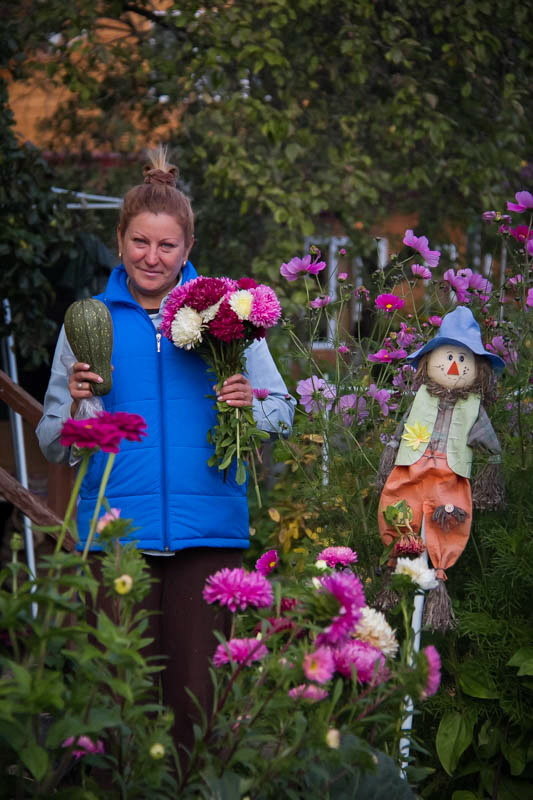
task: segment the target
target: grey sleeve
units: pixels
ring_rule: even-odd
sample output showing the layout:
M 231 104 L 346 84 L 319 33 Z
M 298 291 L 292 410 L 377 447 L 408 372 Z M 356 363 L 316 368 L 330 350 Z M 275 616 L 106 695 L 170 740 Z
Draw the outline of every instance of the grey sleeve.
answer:
M 286 385 L 278 370 L 264 338 L 253 342 L 245 351 L 246 365 L 246 376 L 254 389 L 267 389 L 269 393 L 265 400 L 253 399 L 253 414 L 258 428 L 267 432 L 288 435 L 292 427 L 296 401 L 288 392 Z
M 63 447 L 59 441 L 62 426 L 66 420 L 70 418 L 72 399 L 68 390 L 68 364 L 76 361 L 65 335 L 64 329 L 62 326 L 58 339 L 52 365 L 50 378 L 44 401 L 44 409 L 43 416 L 36 429 L 36 433 L 41 450 L 48 461 L 57 463 L 64 462 L 68 464 L 70 449 Z

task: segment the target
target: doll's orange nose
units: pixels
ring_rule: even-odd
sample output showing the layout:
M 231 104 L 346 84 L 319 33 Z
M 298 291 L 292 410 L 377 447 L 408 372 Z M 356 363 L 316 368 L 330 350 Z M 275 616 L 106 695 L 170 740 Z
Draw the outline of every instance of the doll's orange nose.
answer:
M 454 359 L 447 373 L 449 375 L 459 375 L 459 371 L 457 365 L 457 364 Z

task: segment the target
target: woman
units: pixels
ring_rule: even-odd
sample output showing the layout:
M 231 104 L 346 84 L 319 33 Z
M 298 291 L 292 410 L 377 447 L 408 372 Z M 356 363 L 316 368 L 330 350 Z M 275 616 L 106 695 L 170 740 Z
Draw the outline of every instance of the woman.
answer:
M 124 442 L 114 464 L 106 494 L 110 506 L 121 509 L 121 516 L 133 519 L 136 530 L 134 536 L 156 580 L 145 606 L 160 613 L 151 616 L 149 634 L 155 639 L 150 651 L 166 656 L 162 680 L 164 701 L 174 709 L 176 741 L 190 744 L 191 731 L 189 716 L 193 708 L 184 687 L 188 687 L 206 707 L 211 693 L 207 662 L 216 644 L 212 629 L 227 630 L 226 623 L 201 599 L 206 577 L 221 568 L 240 566 L 243 548 L 248 547 L 248 512 L 245 486 L 238 485 L 232 477 L 206 464 L 211 451 L 205 435 L 215 422 L 212 394 L 213 376 L 200 356 L 177 348 L 159 333 L 162 310 L 169 292 L 176 286 L 197 276 L 188 258 L 193 242 L 194 217 L 188 198 L 176 188 L 176 169 L 166 163 L 165 152 L 159 149 L 146 169 L 144 183 L 131 189 L 125 196 L 118 227 L 118 245 L 122 263 L 114 269 L 103 293 L 97 297 L 108 306 L 114 323 L 113 388 L 103 399 L 106 410 L 139 413 L 147 420 L 147 435 L 142 442 Z M 237 408 L 252 405 L 258 427 L 273 433 L 289 432 L 296 402 L 291 398 L 263 339 L 253 343 L 246 351 L 246 374 L 229 377 L 220 390 L 217 399 Z M 62 329 L 59 337 L 41 422 L 36 430 L 43 453 L 51 461 L 67 461 L 70 453 L 58 442 L 63 423 L 76 413 L 80 401 L 92 396 L 91 385 L 103 381 L 87 364 L 76 362 Z M 85 541 L 106 456 L 101 452 L 94 456 L 80 492 L 78 523 L 81 542 Z M 253 397 L 252 386 L 269 389 L 269 396 L 259 404 Z

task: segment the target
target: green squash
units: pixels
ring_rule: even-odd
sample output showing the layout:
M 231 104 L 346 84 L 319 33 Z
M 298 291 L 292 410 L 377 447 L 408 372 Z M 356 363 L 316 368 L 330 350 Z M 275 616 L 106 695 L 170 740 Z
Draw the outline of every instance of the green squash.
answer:
M 113 325 L 110 313 L 106 305 L 100 301 L 92 298 L 88 298 L 73 302 L 66 311 L 64 322 L 66 335 L 77 361 L 89 364 L 91 371 L 96 373 L 103 378 L 103 383 L 90 385 L 95 395 L 104 395 L 110 392 L 112 385 L 111 357 L 113 345 Z

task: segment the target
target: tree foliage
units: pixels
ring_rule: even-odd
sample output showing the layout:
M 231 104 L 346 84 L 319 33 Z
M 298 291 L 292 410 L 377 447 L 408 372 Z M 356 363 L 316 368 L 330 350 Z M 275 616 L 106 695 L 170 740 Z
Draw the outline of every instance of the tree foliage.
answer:
M 204 265 L 215 265 L 227 253 L 244 260 L 268 250 L 277 254 L 334 219 L 349 233 L 355 224 L 374 222 L 395 211 L 419 211 L 421 226 L 433 233 L 449 222 L 498 204 L 526 166 L 531 142 L 531 111 L 525 99 L 530 82 L 531 27 L 527 21 L 527 7 L 516 0 L 501 4 L 493 0 L 395 0 L 265 0 L 199 3 L 193 0 L 168 3 L 80 0 L 67 9 L 61 0 L 29 0 L 20 7 L 28 57 L 26 68 L 39 67 L 47 78 L 67 86 L 73 94 L 54 121 L 53 140 L 124 150 L 163 138 L 176 146 L 199 213 L 200 230 L 209 249 L 202 252 Z M 236 246 L 235 236 L 247 244 Z

